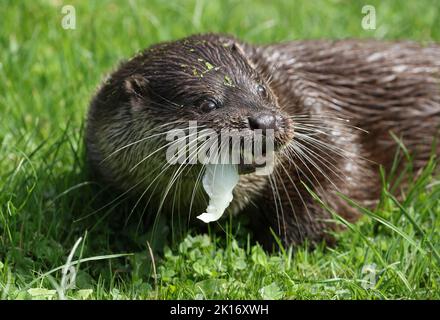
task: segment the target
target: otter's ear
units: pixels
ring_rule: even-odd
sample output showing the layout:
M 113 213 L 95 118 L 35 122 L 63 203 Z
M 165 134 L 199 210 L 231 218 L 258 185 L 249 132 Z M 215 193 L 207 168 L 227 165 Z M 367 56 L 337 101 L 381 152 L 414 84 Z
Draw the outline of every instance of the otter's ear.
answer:
M 241 55 L 248 63 L 253 69 L 256 69 L 257 66 L 254 63 L 249 57 L 249 56 L 246 52 L 243 46 L 237 42 L 233 42 L 231 45 L 231 49 Z
M 231 48 L 232 51 L 237 52 L 242 55 L 245 56 L 246 56 L 245 51 L 241 44 L 240 44 L 233 38 L 229 38 L 225 39 L 222 39 L 221 44 L 225 47 Z
M 141 97 L 145 94 L 148 89 L 149 83 L 148 79 L 139 74 L 135 74 L 128 77 L 128 78 L 124 80 L 124 88 L 125 90 L 128 94 L 136 96 L 140 98 Z
M 233 42 L 231 46 L 231 49 L 246 57 L 246 55 L 244 49 L 239 43 L 235 42 Z
M 125 79 L 123 83 L 124 89 L 129 99 L 130 104 L 134 110 L 140 110 L 144 108 L 145 102 L 145 96 L 146 98 L 149 86 L 149 82 L 146 78 L 139 74 L 134 74 Z

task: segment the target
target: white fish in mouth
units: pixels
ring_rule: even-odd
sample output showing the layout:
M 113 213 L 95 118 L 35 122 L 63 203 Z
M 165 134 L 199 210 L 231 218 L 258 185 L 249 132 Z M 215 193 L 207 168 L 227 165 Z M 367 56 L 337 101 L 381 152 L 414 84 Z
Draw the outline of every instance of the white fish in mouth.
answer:
M 239 176 L 237 166 L 232 164 L 208 164 L 206 167 L 202 182 L 205 190 L 209 197 L 209 203 L 205 213 L 202 214 L 196 217 L 206 223 L 217 221 L 223 214 L 233 199 L 233 191 L 239 180 Z

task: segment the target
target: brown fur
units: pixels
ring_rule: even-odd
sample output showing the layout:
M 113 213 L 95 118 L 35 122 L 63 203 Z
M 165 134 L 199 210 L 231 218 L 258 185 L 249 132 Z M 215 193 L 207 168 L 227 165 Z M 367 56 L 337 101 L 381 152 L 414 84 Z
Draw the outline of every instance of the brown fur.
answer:
M 306 239 L 312 244 L 323 240 L 332 241 L 327 232 L 335 227 L 327 221 L 331 216 L 315 202 L 303 184 L 307 184 L 325 202 L 344 218 L 354 222 L 359 214 L 341 199 L 336 192 L 341 192 L 359 203 L 370 206 L 378 199 L 380 190 L 379 163 L 389 171 L 395 154 L 396 144 L 389 131 L 401 138 L 413 157 L 416 171 L 428 161 L 440 121 L 440 47 L 436 45 L 422 46 L 416 43 L 345 40 L 341 41 L 300 41 L 262 46 L 247 44 L 228 36 L 210 34 L 197 36 L 154 46 L 121 65 L 102 86 L 92 102 L 88 117 L 87 142 L 90 163 L 103 181 L 146 198 L 156 197 L 165 203 L 163 210 L 171 211 L 172 207 L 166 205 L 164 193 L 173 172 L 171 168 L 157 178 L 165 159 L 165 152 L 158 152 L 132 170 L 133 166 L 165 143 L 158 137 L 115 151 L 144 137 L 179 126 L 184 121 L 195 120 L 218 131 L 224 128 L 247 129 L 246 118 L 256 112 L 271 112 L 283 119 L 276 136 L 278 147 L 276 168 L 271 177 L 263 177 L 252 174 L 241 175 L 230 211 L 251 216 L 257 236 L 270 244 L 269 226 L 289 245 L 302 243 Z M 193 201 L 189 191 L 194 187 L 199 171 L 190 171 L 181 180 L 185 193 L 168 193 L 169 197 L 187 207 L 193 204 L 195 213 L 207 206 L 203 193 Z M 197 100 L 205 96 L 218 96 L 224 107 L 209 113 L 202 113 L 195 107 Z M 254 90 L 256 82 L 266 86 L 267 95 L 261 98 Z M 206 62 L 217 69 L 207 70 Z M 225 76 L 233 82 L 231 87 Z

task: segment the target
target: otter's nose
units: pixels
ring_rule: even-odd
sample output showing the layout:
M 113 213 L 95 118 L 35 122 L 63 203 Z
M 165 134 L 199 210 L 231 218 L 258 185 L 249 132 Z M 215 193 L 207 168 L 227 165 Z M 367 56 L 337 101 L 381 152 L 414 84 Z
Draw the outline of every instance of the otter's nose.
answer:
M 277 128 L 277 123 L 276 118 L 274 115 L 270 114 L 261 114 L 253 116 L 252 116 L 248 118 L 249 125 L 252 130 L 259 129 L 265 130 L 270 129 L 276 130 Z

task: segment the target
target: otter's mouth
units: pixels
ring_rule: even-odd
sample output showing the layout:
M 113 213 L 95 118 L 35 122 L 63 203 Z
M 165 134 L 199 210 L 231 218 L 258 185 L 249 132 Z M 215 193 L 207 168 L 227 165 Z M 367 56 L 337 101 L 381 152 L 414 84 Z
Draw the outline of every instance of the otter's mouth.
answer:
M 267 165 L 265 164 L 258 164 L 254 162 L 250 164 L 248 164 L 240 163 L 238 166 L 238 171 L 240 175 L 248 174 L 253 173 L 259 168 L 263 168 Z
M 254 173 L 258 171 L 263 175 L 269 174 L 273 168 L 276 156 L 283 149 L 288 145 L 289 141 L 286 138 L 286 142 L 278 136 L 275 136 L 275 138 L 267 144 L 266 143 L 265 139 L 263 139 L 264 143 L 261 144 L 259 149 L 244 150 L 243 147 L 239 152 L 239 161 L 237 165 L 239 175 L 241 175 Z M 265 170 L 262 169 L 269 169 Z
M 260 156 L 252 157 L 250 162 L 243 154 L 240 154 L 240 161 L 237 167 L 238 169 L 238 174 L 242 175 L 254 173 L 258 170 L 269 169 L 273 167 L 273 163 L 275 155 L 275 151 L 271 151 L 268 155 L 265 151 Z

